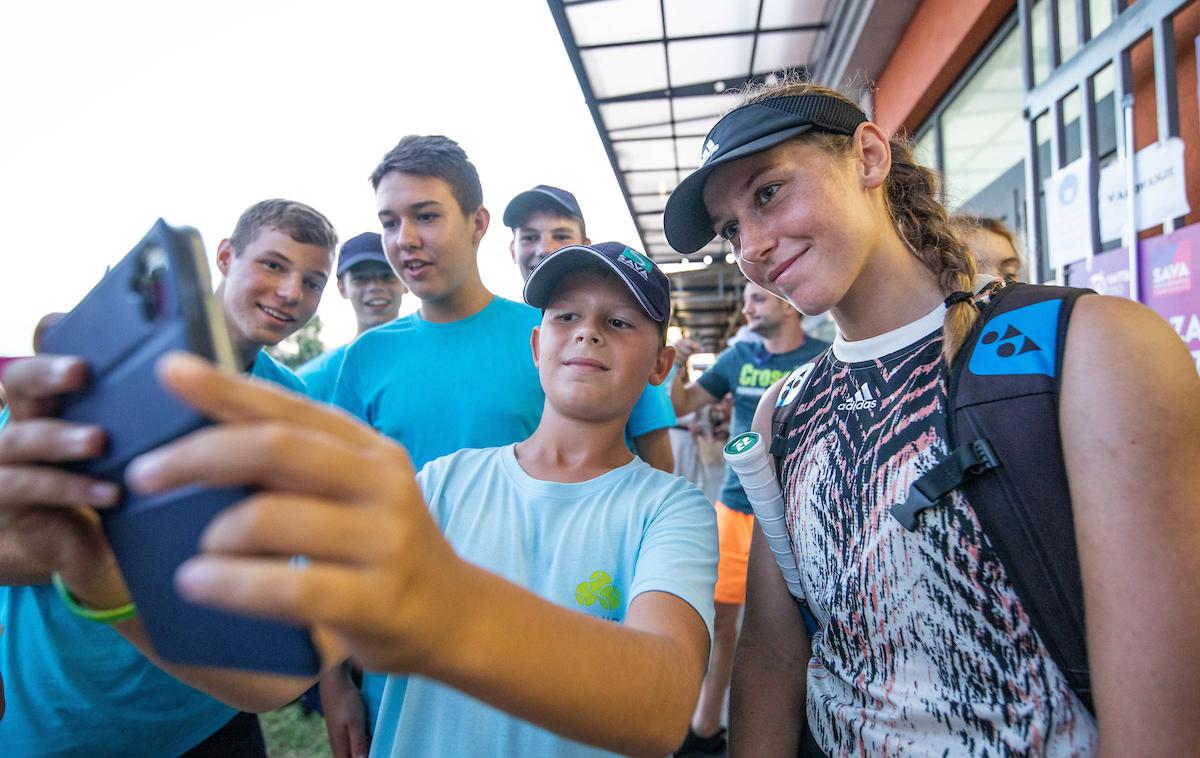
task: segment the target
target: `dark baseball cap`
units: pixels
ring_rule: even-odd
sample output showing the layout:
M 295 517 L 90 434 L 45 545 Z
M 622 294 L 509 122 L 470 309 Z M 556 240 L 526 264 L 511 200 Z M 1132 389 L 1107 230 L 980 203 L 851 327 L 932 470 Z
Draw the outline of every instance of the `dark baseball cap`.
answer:
M 665 325 L 670 318 L 670 284 L 665 274 L 648 257 L 621 242 L 604 242 L 591 245 L 569 245 L 554 252 L 534 268 L 524 287 L 524 299 L 529 305 L 541 309 L 546 308 L 558 283 L 569 273 L 589 268 L 608 268 L 619 276 L 651 319 Z
M 377 261 L 390 265 L 384 253 L 380 234 L 372 232 L 366 232 L 347 240 L 343 245 L 339 256 L 336 276 L 339 277 L 356 264 L 366 261 Z
M 718 166 L 768 149 L 799 135 L 811 131 L 849 135 L 868 118 L 858 107 L 840 98 L 822 94 L 805 95 L 777 97 L 741 106 L 729 112 L 708 132 L 701 155 L 701 166 L 683 180 L 669 196 L 664 213 L 664 231 L 671 248 L 685 254 L 697 252 L 715 237 L 703 197 L 704 186 L 711 171 Z
M 503 222 L 507 228 L 516 229 L 534 209 L 539 210 L 548 206 L 560 211 L 565 215 L 582 219 L 583 215 L 574 194 L 566 190 L 548 185 L 538 185 L 532 189 L 516 195 L 506 207 L 503 216 Z

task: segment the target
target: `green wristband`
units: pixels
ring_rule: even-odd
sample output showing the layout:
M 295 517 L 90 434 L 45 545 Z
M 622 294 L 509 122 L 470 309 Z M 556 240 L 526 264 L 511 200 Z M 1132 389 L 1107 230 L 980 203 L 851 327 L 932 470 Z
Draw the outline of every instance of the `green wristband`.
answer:
M 81 604 L 70 592 L 61 576 L 57 571 L 52 574 L 52 583 L 62 601 L 72 613 L 87 620 L 108 624 L 114 624 L 134 618 L 137 614 L 136 605 L 132 602 L 112 609 L 102 610 L 92 609 Z

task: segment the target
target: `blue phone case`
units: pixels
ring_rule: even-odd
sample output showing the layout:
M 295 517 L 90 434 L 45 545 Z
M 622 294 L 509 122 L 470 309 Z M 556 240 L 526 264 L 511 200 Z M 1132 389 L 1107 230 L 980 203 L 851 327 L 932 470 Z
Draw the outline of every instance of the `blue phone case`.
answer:
M 99 425 L 109 434 L 105 454 L 69 468 L 122 485 L 126 466 L 135 456 L 208 424 L 208 420 L 169 394 L 159 383 L 153 370 L 156 359 L 169 350 L 186 350 L 206 358 L 229 370 L 237 370 L 221 311 L 211 291 L 203 247 L 195 230 L 171 227 L 160 219 L 143 240 L 65 317 L 43 337 L 42 352 L 82 356 L 88 363 L 89 386 L 62 399 L 60 418 Z M 211 490 L 193 486 L 145 497 L 125 491 L 120 505 L 102 512 L 104 528 L 153 646 L 164 659 L 176 663 L 239 668 L 309 676 L 319 672 L 319 658 L 307 629 L 201 607 L 177 596 L 172 579 L 179 564 L 198 553 L 198 541 L 206 525 L 220 510 L 252 494 L 249 488 Z

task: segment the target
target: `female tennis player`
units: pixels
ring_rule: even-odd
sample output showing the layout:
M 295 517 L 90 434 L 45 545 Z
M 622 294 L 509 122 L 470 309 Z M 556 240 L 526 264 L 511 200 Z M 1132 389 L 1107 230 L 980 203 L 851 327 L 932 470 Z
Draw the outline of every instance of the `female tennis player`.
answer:
M 831 311 L 840 335 L 802 383 L 771 389 L 759 407 L 755 428 L 776 438 L 789 535 L 816 630 L 810 636 L 760 532 L 753 542 L 744 628 L 734 664 L 730 754 L 794 756 L 807 726 L 806 750 L 836 755 L 1178 755 L 1194 752 L 1200 738 L 1200 486 L 1200 380 L 1185 346 L 1160 317 L 1133 301 L 1087 294 L 1076 301 L 1065 337 L 1059 388 L 1060 439 L 1083 585 L 1094 716 L 1053 661 L 968 499 L 956 489 L 908 530 L 891 513 L 917 478 L 947 456 L 948 370 L 984 304 L 1005 284 L 977 279 L 973 259 L 949 227 L 932 172 L 916 163 L 909 145 L 877 127 L 848 97 L 810 83 L 788 81 L 752 93 L 713 128 L 705 142 L 704 163 L 670 195 L 664 226 L 671 246 L 688 254 L 719 236 L 729 242 L 746 277 L 808 314 Z M 1038 341 L 1005 333 L 1018 357 L 1027 362 Z

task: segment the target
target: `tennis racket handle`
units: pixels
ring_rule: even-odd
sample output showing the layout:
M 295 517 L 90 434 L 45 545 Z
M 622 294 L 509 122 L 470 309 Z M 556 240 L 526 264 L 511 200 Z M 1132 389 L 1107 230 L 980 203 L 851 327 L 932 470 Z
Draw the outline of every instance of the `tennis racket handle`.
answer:
M 731 439 L 724 449 L 724 457 L 739 479 L 790 592 L 794 597 L 802 599 L 804 594 L 786 526 L 783 496 L 769 459 L 767 448 L 759 434 L 755 432 L 746 432 Z

